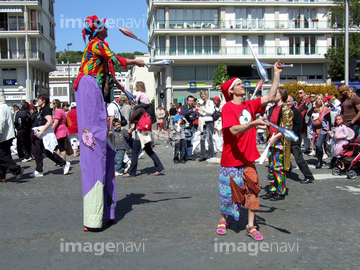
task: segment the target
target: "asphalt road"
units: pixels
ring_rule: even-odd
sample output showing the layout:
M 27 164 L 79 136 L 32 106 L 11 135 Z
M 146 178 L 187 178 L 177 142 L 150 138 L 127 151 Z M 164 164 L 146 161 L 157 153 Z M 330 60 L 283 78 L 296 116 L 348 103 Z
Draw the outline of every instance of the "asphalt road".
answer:
M 14 178 L 8 175 L 9 183 L 0 183 L 1 210 L 0 215 L 0 269 L 207 269 L 321 269 L 360 269 L 360 239 L 359 234 L 360 222 L 360 177 L 355 180 L 332 176 L 329 169 L 314 170 L 315 158 L 306 157 L 317 180 L 312 184 L 305 185 L 298 183 L 303 177 L 296 167 L 287 177 L 288 194 L 284 201 L 273 202 L 260 199 L 260 208 L 255 219 L 265 239 L 259 244 L 244 234 L 248 211 L 242 211 L 240 222 L 230 221 L 227 236 L 216 235 L 216 226 L 220 216 L 219 209 L 218 181 L 219 165 L 195 161 L 179 164 L 172 163 L 172 149 L 166 147 L 165 141 L 157 141 L 155 150 L 164 164 L 166 175 L 155 177 L 150 174 L 154 172 L 151 160 L 146 156 L 139 161 L 138 177 L 129 179 L 117 177 L 117 193 L 116 224 L 98 233 L 83 232 L 82 219 L 82 191 L 79 158 L 68 157 L 72 165 L 69 175 L 65 175 L 49 160 L 45 158 L 44 167 L 45 177 L 32 179 L 28 176 L 34 169 L 34 162 L 24 163 L 25 173 L 20 184 L 13 182 Z M 263 190 L 268 187 L 266 163 L 257 166 Z

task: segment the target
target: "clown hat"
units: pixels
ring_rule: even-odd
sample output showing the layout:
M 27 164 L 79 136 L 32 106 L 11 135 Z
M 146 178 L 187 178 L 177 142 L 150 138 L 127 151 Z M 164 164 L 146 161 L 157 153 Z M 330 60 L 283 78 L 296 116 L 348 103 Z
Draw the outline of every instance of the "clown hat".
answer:
M 221 89 L 226 101 L 227 102 L 231 100 L 230 93 L 230 89 L 232 89 L 236 83 L 238 81 L 242 82 L 241 81 L 239 78 L 234 78 L 226 82 L 221 85 Z
M 90 39 L 94 37 L 97 33 L 99 29 L 103 26 L 104 26 L 106 19 L 103 19 L 101 22 L 100 19 L 95 15 L 91 16 L 88 16 L 85 21 L 85 26 L 82 32 L 84 41 L 85 41 L 85 36 L 88 35 Z

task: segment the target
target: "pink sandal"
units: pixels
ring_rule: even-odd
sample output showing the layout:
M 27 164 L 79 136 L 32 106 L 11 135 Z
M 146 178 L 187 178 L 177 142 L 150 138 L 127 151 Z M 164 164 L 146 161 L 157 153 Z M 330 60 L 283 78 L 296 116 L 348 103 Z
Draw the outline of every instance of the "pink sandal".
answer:
M 226 228 L 228 224 L 225 222 L 219 222 L 218 226 L 217 227 L 217 234 L 221 235 L 225 235 L 227 233 Z
M 246 227 L 246 234 L 250 236 L 250 237 L 256 241 L 262 241 L 263 239 L 263 238 L 262 234 L 258 231 L 256 230 L 256 226 L 251 226 L 250 228 L 247 224 Z

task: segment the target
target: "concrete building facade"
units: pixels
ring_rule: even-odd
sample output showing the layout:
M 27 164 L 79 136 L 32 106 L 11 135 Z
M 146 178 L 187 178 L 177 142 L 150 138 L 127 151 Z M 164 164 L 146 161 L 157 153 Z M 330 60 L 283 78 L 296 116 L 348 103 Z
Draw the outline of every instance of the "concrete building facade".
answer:
M 164 91 L 167 105 L 171 102 L 184 102 L 187 95 L 191 94 L 198 98 L 200 90 L 208 91 L 210 98 L 214 97 L 218 92 L 212 88 L 212 80 L 215 70 L 221 62 L 227 66 L 229 77 L 240 77 L 244 82 L 249 96 L 251 95 L 259 78 L 256 70 L 249 68 L 255 62 L 250 50 L 247 40 L 249 39 L 261 62 L 273 64 L 279 59 L 282 63 L 293 64 L 294 68 L 286 68 L 281 75 L 281 81 L 305 81 L 310 84 L 316 84 L 327 83 L 327 65 L 328 61 L 324 56 L 329 46 L 336 46 L 334 37 L 341 33 L 341 29 L 336 29 L 330 25 L 329 20 L 326 15 L 335 4 L 329 0 L 237 0 L 187 1 L 147 0 L 148 8 L 148 25 L 149 41 L 154 47 L 151 51 L 151 61 L 166 59 L 174 60 L 174 65 L 160 68 L 156 67 L 151 68 L 155 75 L 157 94 Z M 270 88 L 273 70 L 269 69 L 270 82 L 262 87 L 263 94 Z
M 20 0 L 18 1 L 0 1 L 0 51 L 1 55 L 0 60 L 0 89 L 4 92 L 6 103 L 10 105 L 24 101 L 33 102 L 38 95 L 44 93 L 49 94 L 49 72 L 55 69 L 56 62 L 55 41 L 54 0 Z
M 49 84 L 50 92 L 49 90 L 50 100 L 58 99 L 62 102 L 71 102 L 75 101 L 75 97 L 73 88 L 73 84 L 79 72 L 81 64 L 80 62 L 76 63 L 69 63 L 71 64 L 65 63 L 57 64 L 55 71 L 49 73 Z M 126 89 L 131 89 L 130 83 L 130 79 L 131 75 L 129 71 L 121 72 L 122 73 L 116 72 L 115 74 L 116 79 L 120 82 L 124 84 Z M 114 96 L 117 97 L 121 94 L 121 90 L 115 89 Z M 70 90 L 70 97 L 69 94 L 69 88 Z

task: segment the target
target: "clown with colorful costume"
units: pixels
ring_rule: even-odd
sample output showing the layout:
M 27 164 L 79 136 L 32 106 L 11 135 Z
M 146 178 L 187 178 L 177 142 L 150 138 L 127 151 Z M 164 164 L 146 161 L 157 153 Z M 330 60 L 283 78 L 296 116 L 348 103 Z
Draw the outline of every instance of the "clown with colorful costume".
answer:
M 105 26 L 106 19 L 100 21 L 96 15 L 87 17 L 85 22 L 86 26 L 83 30 L 83 39 L 88 36 L 89 42 L 84 51 L 78 76 L 75 81 L 74 86 L 77 105 L 77 113 L 81 155 L 80 160 L 82 175 L 83 188 L 84 220 L 84 231 L 94 231 L 100 229 L 103 225 L 103 217 L 110 222 L 114 222 L 115 218 L 116 197 L 115 168 L 114 163 L 115 151 L 112 147 L 107 134 L 107 117 L 106 103 L 113 101 L 113 94 L 114 84 L 120 89 L 124 89 L 124 86 L 115 79 L 115 71 L 121 72 L 120 67 L 126 68 L 127 65 L 136 65 L 141 67 L 145 66 L 144 60 L 132 60 L 119 57 L 109 49 L 109 45 L 104 41 L 107 36 L 107 29 Z

